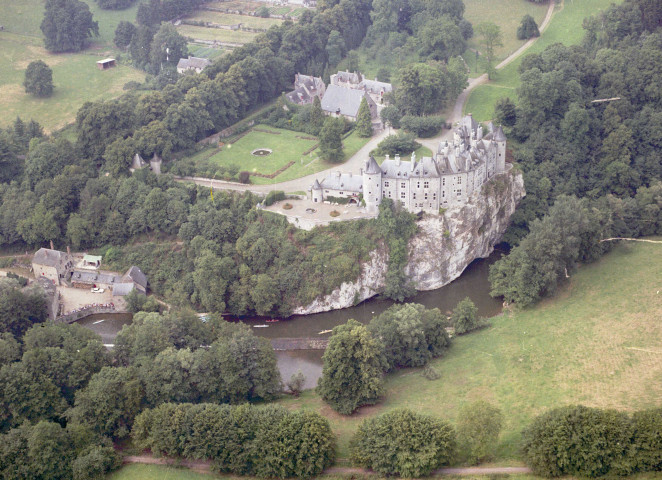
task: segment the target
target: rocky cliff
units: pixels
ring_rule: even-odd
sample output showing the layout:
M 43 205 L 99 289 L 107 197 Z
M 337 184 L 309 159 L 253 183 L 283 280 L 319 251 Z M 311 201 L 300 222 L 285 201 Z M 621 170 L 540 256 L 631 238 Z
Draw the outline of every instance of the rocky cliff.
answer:
M 409 242 L 409 261 L 404 271 L 419 290 L 430 290 L 442 287 L 457 278 L 473 260 L 489 256 L 507 228 L 510 217 L 525 193 L 522 175 L 511 170 L 495 177 L 472 195 L 466 204 L 449 208 L 441 215 L 425 215 L 418 223 L 419 231 Z M 384 288 L 388 261 L 388 253 L 379 249 L 372 252 L 370 261 L 362 266 L 360 278 L 353 282 L 345 282 L 329 295 L 317 299 L 309 305 L 296 308 L 292 314 L 309 314 L 349 307 L 378 294 Z

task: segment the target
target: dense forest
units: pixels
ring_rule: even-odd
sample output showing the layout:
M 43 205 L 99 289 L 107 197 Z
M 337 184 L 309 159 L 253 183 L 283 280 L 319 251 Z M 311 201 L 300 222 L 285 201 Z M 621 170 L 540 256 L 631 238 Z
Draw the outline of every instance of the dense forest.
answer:
M 505 241 L 516 246 L 508 256 L 492 267 L 490 276 L 494 294 L 521 305 L 531 304 L 545 294 L 553 293 L 558 285 L 579 262 L 595 260 L 613 244 L 599 240 L 614 237 L 635 237 L 662 233 L 662 33 L 659 28 L 662 18 L 662 10 L 649 0 L 629 0 L 583 22 L 586 33 L 583 44 L 570 47 L 555 43 L 540 54 L 527 55 L 520 66 L 521 84 L 518 90 L 518 107 L 507 101 L 498 102 L 495 114 L 500 121 L 511 127 L 511 134 L 522 143 L 514 149 L 517 166 L 523 171 L 527 195 L 515 213 Z

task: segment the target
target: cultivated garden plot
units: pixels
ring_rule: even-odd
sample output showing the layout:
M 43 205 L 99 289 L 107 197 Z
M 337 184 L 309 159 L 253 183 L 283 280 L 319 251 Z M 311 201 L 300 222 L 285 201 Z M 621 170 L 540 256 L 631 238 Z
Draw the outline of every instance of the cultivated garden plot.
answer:
M 267 29 L 273 25 L 278 25 L 284 21 L 276 18 L 265 18 L 254 16 L 230 14 L 220 12 L 205 10 L 199 10 L 184 19 L 185 21 L 196 22 L 206 22 L 221 25 L 228 26 L 241 24 L 244 27 L 259 29 Z
M 291 180 L 331 168 L 335 165 L 318 158 L 318 139 L 308 134 L 261 125 L 257 125 L 248 133 L 235 140 L 230 139 L 231 143 L 225 143 L 219 148 L 212 150 L 206 149 L 191 157 L 193 161 L 199 164 L 203 162 L 225 168 L 232 167 L 237 170 L 251 172 L 251 184 L 270 184 Z M 355 154 L 370 139 L 360 137 L 353 131 L 343 142 L 345 157 L 345 161 Z M 268 155 L 260 155 L 262 149 L 271 150 Z M 221 178 L 220 173 L 216 178 Z
M 78 110 L 84 102 L 113 98 L 121 94 L 123 85 L 130 81 L 144 81 L 145 73 L 124 65 L 104 71 L 97 70 L 96 61 L 119 53 L 112 44 L 115 29 L 120 20 L 135 21 L 136 7 L 120 11 L 101 10 L 93 0 L 86 1 L 99 25 L 100 36 L 91 39 L 89 48 L 79 53 L 63 54 L 51 54 L 44 49 L 43 36 L 39 27 L 43 17 L 44 3 L 40 0 L 0 0 L 1 22 L 4 28 L 0 33 L 0 109 L 4 113 L 0 119 L 0 126 L 5 126 L 14 121 L 18 114 L 26 121 L 34 119 L 44 126 L 46 131 L 51 131 L 62 127 L 73 121 Z M 54 94 L 47 98 L 37 98 L 26 93 L 22 85 L 26 68 L 30 61 L 42 60 L 53 69 Z
M 253 41 L 257 33 L 239 30 L 231 30 L 215 28 L 211 28 L 182 24 L 177 27 L 178 33 L 193 40 L 199 40 L 224 43 L 239 44 L 244 44 Z

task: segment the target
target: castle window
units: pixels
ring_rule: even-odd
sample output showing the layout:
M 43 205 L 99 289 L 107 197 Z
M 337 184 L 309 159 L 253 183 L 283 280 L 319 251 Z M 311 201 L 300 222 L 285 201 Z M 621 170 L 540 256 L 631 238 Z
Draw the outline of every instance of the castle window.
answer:
M 462 193 L 461 189 L 458 189 L 457 191 L 457 195 L 460 196 L 461 196 L 461 191 Z
M 445 191 L 442 191 L 442 198 L 445 197 Z
M 404 182 L 401 183 L 401 188 L 404 188 L 402 189 L 406 188 L 406 183 Z
M 445 178 L 442 178 L 442 185 L 445 186 Z
M 401 199 L 404 199 L 405 197 L 405 192 L 401 192 Z
M 417 182 L 417 188 L 420 188 L 420 182 Z
M 436 193 L 433 193 L 433 200 L 436 200 Z
M 326 192 L 328 195 L 329 191 L 330 190 L 325 190 L 325 194 Z
M 425 189 L 429 188 L 429 182 L 427 181 L 425 182 L 424 183 L 424 188 L 427 188 Z
M 457 180 L 457 184 L 460 185 L 461 183 L 462 178 L 460 177 L 458 177 Z
M 340 191 L 339 194 L 339 195 L 343 195 L 344 192 Z
M 389 182 L 385 181 L 384 186 L 385 187 L 389 187 Z
M 416 193 L 413 193 L 412 196 L 413 199 L 416 199 Z
M 424 195 L 424 199 L 427 200 L 428 199 L 428 195 L 427 191 Z
M 391 198 L 392 198 L 392 193 L 390 190 L 388 193 L 388 197 Z

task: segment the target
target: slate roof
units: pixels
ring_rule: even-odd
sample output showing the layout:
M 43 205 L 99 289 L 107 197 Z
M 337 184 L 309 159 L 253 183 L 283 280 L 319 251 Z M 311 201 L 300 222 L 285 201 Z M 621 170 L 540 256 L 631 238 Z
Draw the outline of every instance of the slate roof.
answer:
M 320 184 L 316 178 L 312 187 L 313 190 L 320 190 L 322 187 L 321 188 Z
M 390 159 L 386 160 L 382 163 L 381 168 L 384 173 L 384 178 L 395 179 L 415 177 L 428 178 L 439 177 L 440 173 L 434 160 L 430 157 L 424 157 L 419 161 L 409 161 L 399 162 L 396 160 Z
M 67 255 L 63 252 L 55 250 L 44 248 L 40 248 L 35 254 L 32 262 L 36 264 L 54 267 L 63 266 L 67 259 Z
M 368 161 L 366 163 L 366 168 L 365 173 L 370 174 L 376 174 L 381 173 L 381 171 L 380 167 L 375 160 L 373 156 L 370 156 Z
M 339 113 L 346 116 L 356 117 L 362 100 L 366 94 L 363 90 L 358 90 L 350 89 L 335 85 L 330 85 L 327 89 L 325 94 L 321 102 L 321 106 L 324 111 L 331 113 Z
M 359 84 L 359 88 L 363 88 L 371 93 L 378 94 L 382 92 L 387 93 L 393 90 L 392 84 L 378 81 L 376 80 L 369 80 L 365 79 Z
M 119 283 L 115 285 L 114 284 L 112 291 L 112 295 L 115 296 L 125 296 L 129 294 L 135 288 L 134 283 Z
M 494 135 L 494 140 L 499 142 L 506 141 L 506 137 L 500 124 L 496 129 Z
M 338 173 L 329 174 L 320 184 L 322 189 L 345 190 L 351 192 L 356 192 L 358 193 L 362 191 L 363 183 L 362 175 L 342 174 Z
M 95 284 L 99 283 L 104 284 L 113 284 L 121 282 L 121 277 L 111 274 L 99 273 L 95 271 L 74 271 L 71 278 L 71 281 L 80 283 Z
M 178 69 L 199 69 L 201 70 L 212 63 L 210 60 L 205 58 L 189 56 L 187 59 L 181 58 L 180 59 L 177 66 Z
M 131 281 L 141 286 L 146 289 L 148 283 L 147 278 L 143 272 L 136 266 L 131 266 L 127 271 L 121 279 L 123 283 L 127 283 Z
M 361 78 L 359 73 L 353 72 L 343 71 L 339 71 L 333 76 L 335 80 L 347 83 L 359 84 Z

